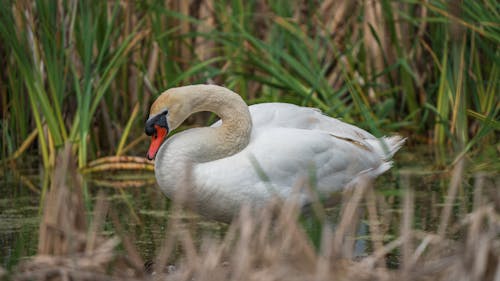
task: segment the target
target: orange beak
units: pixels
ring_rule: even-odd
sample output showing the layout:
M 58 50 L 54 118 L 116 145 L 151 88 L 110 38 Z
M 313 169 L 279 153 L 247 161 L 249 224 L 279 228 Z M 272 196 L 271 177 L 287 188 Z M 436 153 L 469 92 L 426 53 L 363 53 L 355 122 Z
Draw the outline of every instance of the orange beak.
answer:
M 165 128 L 158 125 L 154 125 L 156 132 L 152 137 L 152 139 L 148 152 L 146 156 L 147 159 L 152 160 L 154 159 L 164 139 L 167 135 L 169 131 Z

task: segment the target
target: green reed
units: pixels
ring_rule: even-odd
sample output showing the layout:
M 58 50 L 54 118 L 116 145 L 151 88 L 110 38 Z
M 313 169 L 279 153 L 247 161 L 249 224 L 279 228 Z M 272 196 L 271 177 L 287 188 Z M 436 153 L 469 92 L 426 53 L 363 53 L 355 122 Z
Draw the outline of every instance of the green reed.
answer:
M 122 3 L 118 1 L 54 1 L 8 1 L 0 13 L 0 60 L 4 65 L 4 75 L 0 76 L 2 86 L 2 158 L 10 159 L 21 154 L 17 149 L 29 147 L 29 135 L 36 129 L 36 146 L 46 168 L 52 166 L 56 151 L 67 140 L 73 141 L 80 168 L 90 159 L 122 152 L 129 135 L 137 136 L 130 141 L 135 145 L 141 143 L 142 127 L 139 116 L 147 116 L 149 103 L 164 89 L 180 85 L 212 82 L 226 85 L 241 94 L 248 103 L 283 101 L 319 108 L 329 115 L 342 118 L 381 135 L 396 130 L 410 136 L 413 143 L 452 144 L 467 151 L 481 144 L 494 143 L 499 126 L 499 57 L 500 49 L 499 4 L 492 0 L 465 0 L 459 3 L 437 0 L 425 2 L 409 0 L 400 2 L 381 0 L 370 4 L 350 1 L 296 2 L 278 1 L 267 3 L 259 1 L 203 1 L 200 6 L 151 0 L 138 3 Z
M 80 166 L 84 166 L 87 161 L 88 135 L 95 111 L 114 78 L 119 66 L 124 63 L 126 55 L 137 41 L 135 32 L 125 36 L 119 32 L 116 16 L 118 12 L 119 3 L 91 2 L 64 2 L 64 7 L 58 7 L 56 2 L 36 1 L 19 1 L 11 4 L 12 9 L 2 9 L 2 20 L 0 31 L 10 55 L 8 69 L 9 74 L 20 76 L 20 80 L 10 79 L 8 83 L 10 91 L 8 98 L 12 101 L 11 121 L 25 121 L 19 126 L 30 127 L 32 122 L 26 118 L 26 114 L 34 120 L 38 133 L 38 144 L 45 167 L 52 167 L 56 150 L 68 139 L 77 144 Z M 29 111 L 25 104 L 20 104 L 25 98 L 29 105 Z
M 490 130 L 496 127 L 499 110 L 498 98 L 499 84 L 498 67 L 500 61 L 498 43 L 500 39 L 500 26 L 493 24 L 494 17 L 498 16 L 498 9 L 491 9 L 499 5 L 490 1 L 465 1 L 464 4 L 450 11 L 446 11 L 444 6 L 439 6 L 433 2 L 427 6 L 438 15 L 445 16 L 445 21 L 436 27 L 437 34 L 441 34 L 440 40 L 435 40 L 432 47 L 433 57 L 441 59 L 434 61 L 440 72 L 436 105 L 435 142 L 443 144 L 450 139 L 462 147 L 469 141 L 470 123 L 477 125 L 483 130 Z

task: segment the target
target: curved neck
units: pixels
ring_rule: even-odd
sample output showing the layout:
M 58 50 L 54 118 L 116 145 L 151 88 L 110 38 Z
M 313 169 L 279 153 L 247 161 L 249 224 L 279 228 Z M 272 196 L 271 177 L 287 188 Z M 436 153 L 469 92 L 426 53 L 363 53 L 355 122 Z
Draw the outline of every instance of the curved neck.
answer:
M 241 97 L 227 88 L 213 85 L 193 85 L 168 90 L 166 94 L 171 99 L 177 100 L 182 106 L 171 116 L 174 129 L 176 127 L 192 114 L 201 111 L 209 111 L 218 115 L 221 119 L 222 125 L 218 127 L 208 127 L 191 129 L 178 134 L 167 140 L 162 146 L 157 156 L 157 161 L 160 166 L 172 166 L 181 162 L 201 163 L 215 160 L 230 156 L 240 151 L 248 145 L 252 128 L 252 123 L 250 113 L 248 107 Z M 174 159 L 178 163 L 171 163 Z
M 193 106 L 192 112 L 207 111 L 213 112 L 221 118 L 222 124 L 219 128 L 210 128 L 215 132 L 214 135 L 218 137 L 212 145 L 218 144 L 218 148 L 222 148 L 227 151 L 221 153 L 221 158 L 231 155 L 238 152 L 248 145 L 252 128 L 252 121 L 248 107 L 241 97 L 237 94 L 226 88 L 212 85 L 194 85 L 191 97 Z

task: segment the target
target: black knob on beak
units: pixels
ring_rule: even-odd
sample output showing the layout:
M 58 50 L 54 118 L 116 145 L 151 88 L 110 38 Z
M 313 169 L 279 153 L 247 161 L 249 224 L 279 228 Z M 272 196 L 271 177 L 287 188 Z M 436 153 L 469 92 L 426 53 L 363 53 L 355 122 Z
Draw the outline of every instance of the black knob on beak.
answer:
M 155 133 L 155 131 L 154 124 L 146 124 L 145 131 L 146 135 L 151 136 Z

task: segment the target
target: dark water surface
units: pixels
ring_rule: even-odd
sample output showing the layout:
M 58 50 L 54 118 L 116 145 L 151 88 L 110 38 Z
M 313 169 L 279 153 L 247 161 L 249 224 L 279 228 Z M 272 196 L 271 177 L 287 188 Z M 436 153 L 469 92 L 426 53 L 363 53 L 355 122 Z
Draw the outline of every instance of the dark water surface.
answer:
M 104 191 L 111 203 L 113 210 L 117 212 L 126 231 L 133 239 L 145 260 L 151 259 L 159 249 L 166 228 L 169 202 L 155 185 L 153 173 L 139 174 L 108 173 L 104 176 L 85 177 L 85 185 L 92 202 L 99 191 Z M 450 172 L 444 164 L 451 161 L 436 156 L 436 153 L 426 148 L 417 153 L 411 153 L 404 149 L 395 158 L 395 167 L 376 181 L 376 194 L 386 199 L 379 205 L 381 216 L 392 215 L 395 221 L 399 219 L 403 187 L 411 187 L 415 192 L 415 227 L 424 230 L 435 230 L 450 180 Z M 16 170 L 9 167 L 1 171 L 0 188 L 0 266 L 7 269 L 11 268 L 23 258 L 36 253 L 39 226 L 41 214 L 40 203 L 44 185 L 47 185 L 48 180 L 41 170 Z M 494 155 L 477 161 L 468 160 L 463 178 L 463 187 L 459 192 L 454 208 L 454 217 L 460 217 L 471 211 L 475 187 L 480 176 L 484 180 L 482 190 L 486 196 L 499 197 L 500 172 L 498 168 L 497 159 Z M 197 218 L 199 230 L 222 235 L 227 226 L 201 218 Z M 111 225 L 105 225 L 105 230 L 110 236 L 113 232 Z M 369 239 L 367 233 L 360 233 L 360 240 Z M 197 217 L 193 214 L 186 213 L 186 217 Z M 393 230 L 394 235 L 386 240 L 393 239 L 396 234 Z M 398 221 L 390 225 L 400 225 Z M 338 213 L 333 209 L 332 214 Z M 361 247 L 366 247 L 361 243 Z

